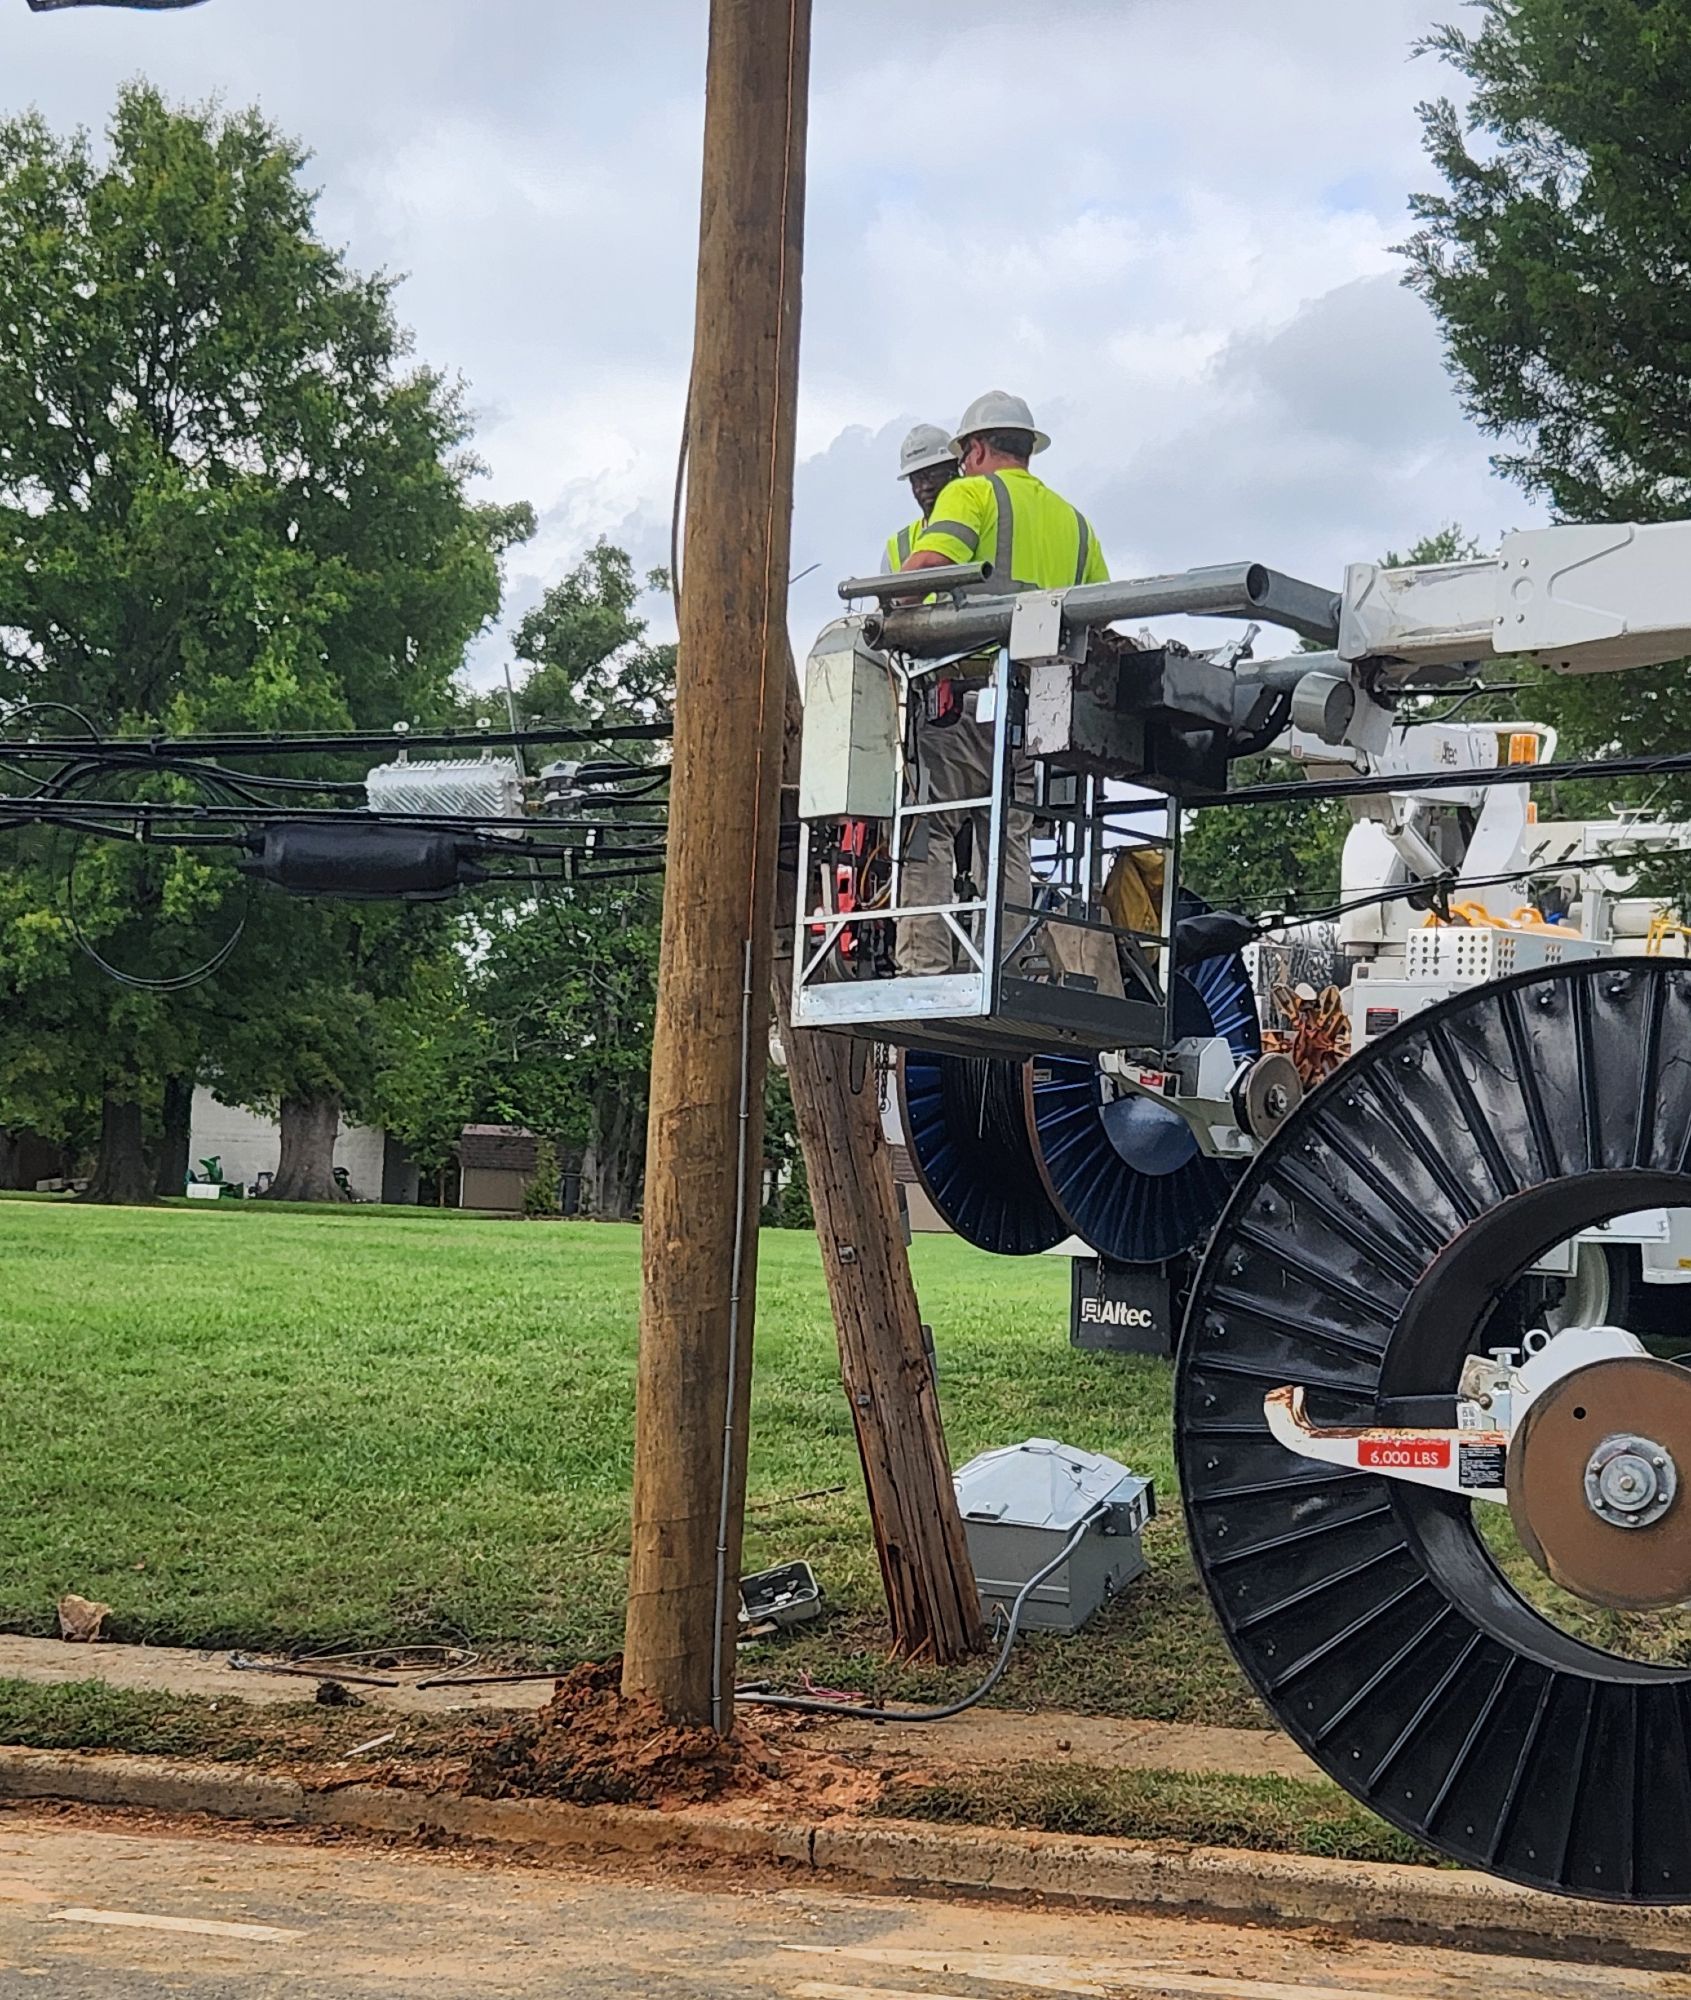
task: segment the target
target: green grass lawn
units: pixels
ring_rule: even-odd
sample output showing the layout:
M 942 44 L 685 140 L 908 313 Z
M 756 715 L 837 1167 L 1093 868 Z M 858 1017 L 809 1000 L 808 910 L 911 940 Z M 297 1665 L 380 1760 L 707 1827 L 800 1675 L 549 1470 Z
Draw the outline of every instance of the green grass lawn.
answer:
M 139 1211 L 20 1201 L 0 1205 L 0 1522 L 0 1626 L 46 1633 L 58 1595 L 70 1589 L 112 1605 L 111 1637 L 175 1644 L 280 1648 L 446 1638 L 547 1665 L 607 1653 L 618 1645 L 627 1540 L 639 1244 L 633 1227 L 496 1223 L 415 1209 L 298 1211 L 233 1203 Z M 951 1239 L 923 1238 L 913 1252 L 924 1312 L 935 1328 L 949 1441 L 956 1463 L 985 1446 L 1046 1434 L 1111 1453 L 1155 1478 L 1164 1514 L 1147 1537 L 1154 1570 L 1078 1640 L 1027 1642 L 1003 1695 L 1175 1719 L 1261 1724 L 1265 1720 L 1226 1656 L 1187 1558 L 1174 1500 L 1167 1364 L 1074 1352 L 1066 1344 L 1068 1266 L 1054 1259 L 992 1260 Z M 816 1247 L 809 1235 L 770 1231 L 762 1240 L 746 1567 L 805 1556 L 823 1578 L 834 1611 L 824 1626 L 749 1656 L 746 1670 L 908 1694 L 960 1687 L 960 1677 L 887 1668 L 878 1579 Z M 790 1496 L 836 1484 L 847 1491 L 820 1501 Z

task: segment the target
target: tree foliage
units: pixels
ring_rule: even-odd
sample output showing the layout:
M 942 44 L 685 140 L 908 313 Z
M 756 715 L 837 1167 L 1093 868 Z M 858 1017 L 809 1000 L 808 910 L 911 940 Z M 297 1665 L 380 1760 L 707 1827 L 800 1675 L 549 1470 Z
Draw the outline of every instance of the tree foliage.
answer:
M 358 275 L 318 236 L 302 151 L 255 112 L 172 108 L 147 84 L 122 90 L 103 151 L 85 133 L 57 136 L 37 114 L 0 123 L 0 703 L 68 703 L 92 730 L 337 727 L 449 714 L 466 642 L 498 608 L 500 552 L 532 527 L 530 510 L 472 504 L 468 413 L 459 387 L 411 359 L 388 277 Z M 70 939 L 64 840 L 14 845 L 0 913 L 7 1018 L 0 1028 L 0 1117 L 87 1122 L 89 1099 L 157 1100 L 165 1076 L 215 1066 L 250 1103 L 344 1080 L 354 1020 L 374 995 L 339 915 L 270 901 L 213 994 L 140 992 L 107 981 Z M 248 893 L 230 865 L 193 854 L 83 844 L 74 854 L 82 933 L 118 965 L 157 980 L 204 963 L 237 920 Z M 52 1080 L 28 1052 L 49 1021 L 58 1044 Z M 403 953 L 382 966 L 388 991 L 402 972 Z
M 1655 520 L 1691 512 L 1691 329 L 1682 308 L 1691 265 L 1691 13 L 1674 0 L 1476 0 L 1477 25 L 1440 27 L 1426 43 L 1472 86 L 1466 112 L 1444 99 L 1423 108 L 1427 148 L 1444 188 L 1413 200 L 1420 227 L 1407 246 L 1411 278 L 1440 321 L 1467 410 L 1501 446 L 1495 464 L 1567 520 Z M 1560 729 L 1565 751 L 1597 755 L 1617 747 L 1681 750 L 1691 743 L 1691 686 L 1680 667 L 1541 681 L 1532 705 Z
M 487 1115 L 558 1134 L 600 1154 L 594 1179 L 614 1185 L 615 1197 L 603 1205 L 624 1213 L 633 1199 L 644 1139 L 644 1113 L 651 1044 L 660 900 L 655 882 L 635 878 L 554 889 L 537 902 L 505 906 L 490 913 L 488 948 L 476 971 L 474 991 L 490 1030 L 486 1091 Z
M 461 944 L 419 965 L 405 994 L 378 1015 L 373 1052 L 375 1116 L 400 1142 L 423 1173 L 439 1179 L 451 1163 L 463 1127 L 485 1116 L 494 1029 L 479 1005 Z
M 637 1206 L 643 1158 L 661 901 L 656 878 L 609 875 L 546 888 L 532 897 L 487 902 L 464 923 L 452 978 L 437 971 L 418 1007 L 394 1014 L 376 1091 L 386 1120 L 424 1166 L 444 1166 L 461 1124 L 479 1119 L 522 1124 L 581 1153 L 584 1203 L 590 1213 L 622 1217 Z M 515 637 L 518 656 L 528 669 L 515 694 L 523 714 L 592 729 L 667 714 L 673 695 L 674 647 L 652 643 L 640 607 L 641 587 L 627 553 L 601 540 L 524 618 Z M 624 742 L 613 747 L 618 757 L 649 762 L 649 745 Z M 629 819 L 650 819 L 653 807 L 616 809 Z M 646 588 L 664 587 L 661 571 L 646 578 Z
M 520 689 L 523 706 L 530 714 L 583 727 L 656 720 L 668 714 L 674 698 L 674 647 L 651 643 L 638 607 L 642 589 L 626 552 L 601 538 L 519 623 L 513 644 L 516 657 L 531 668 Z M 654 569 L 644 579 L 645 591 L 667 591 L 668 573 Z
M 498 606 L 495 550 L 521 521 L 466 503 L 468 423 L 461 391 L 432 370 L 411 365 L 387 277 L 361 277 L 317 237 L 302 153 L 255 112 L 174 111 L 147 85 L 121 92 L 104 161 L 83 133 L 60 139 L 34 114 L 0 125 L 0 643 L 10 698 L 69 700 L 103 725 L 328 727 L 443 704 L 466 639 Z
M 765 1226 L 810 1230 L 816 1226 L 809 1184 L 807 1167 L 799 1137 L 789 1075 L 785 1067 L 772 1062 L 765 1076 L 764 1162 L 773 1182 L 761 1214 Z
M 1487 431 L 1509 442 L 1498 468 L 1541 495 L 1566 519 L 1654 518 L 1685 513 L 1691 498 L 1691 333 L 1681 309 L 1691 228 L 1691 14 L 1672 0 L 1477 0 L 1478 27 L 1442 26 L 1425 44 L 1461 72 L 1473 89 L 1466 114 L 1444 99 L 1423 108 L 1428 151 L 1446 189 L 1413 200 L 1421 227 L 1407 247 L 1413 280 L 1442 323 L 1469 409 Z
M 1250 915 L 1323 908 L 1338 899 L 1340 855 L 1350 820 L 1342 801 L 1320 800 L 1307 803 L 1207 808 L 1190 816 L 1182 847 L 1182 875 L 1188 886 L 1214 906 Z M 1265 755 L 1242 760 L 1233 767 L 1231 783 L 1236 787 L 1285 781 L 1300 775 L 1288 759 Z

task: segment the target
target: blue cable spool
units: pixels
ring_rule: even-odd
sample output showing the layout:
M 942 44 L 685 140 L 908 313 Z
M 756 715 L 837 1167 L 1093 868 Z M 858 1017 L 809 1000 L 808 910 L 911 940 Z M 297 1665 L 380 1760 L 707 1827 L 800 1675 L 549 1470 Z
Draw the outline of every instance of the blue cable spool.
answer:
M 1240 1169 L 1203 1155 L 1189 1126 L 1175 1113 L 1140 1095 L 1109 1099 L 1096 1059 L 1047 1054 L 1027 1065 L 1025 1111 L 1050 1204 L 1069 1229 L 1113 1261 L 1130 1264 L 1158 1263 L 1198 1245 L 1222 1210 Z M 1240 1062 L 1261 1054 L 1261 1035 L 1250 978 L 1238 952 L 1199 961 L 1175 978 L 1174 1026 L 1177 1037 L 1221 1035 Z M 1179 914 L 1184 917 L 1206 908 L 1196 897 L 1182 895 Z
M 955 1232 L 976 1247 L 1002 1255 L 1031 1255 L 1052 1248 L 1071 1232 L 1047 1194 L 1023 1109 L 1023 1062 L 991 1059 L 968 1059 L 911 1048 L 899 1056 L 898 1078 L 904 1137 L 912 1167 L 935 1209 Z

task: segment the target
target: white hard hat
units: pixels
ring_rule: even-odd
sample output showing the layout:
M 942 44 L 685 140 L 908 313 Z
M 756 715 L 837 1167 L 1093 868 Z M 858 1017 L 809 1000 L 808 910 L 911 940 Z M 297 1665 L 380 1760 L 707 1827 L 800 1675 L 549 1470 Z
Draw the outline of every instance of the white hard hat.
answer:
M 951 443 L 960 454 L 965 439 L 979 432 L 1003 430 L 1025 431 L 1033 437 L 1032 451 L 1037 454 L 1050 446 L 1050 437 L 1037 428 L 1026 400 L 1003 391 L 989 391 L 973 401 L 966 410 Z
M 918 424 L 908 434 L 900 447 L 899 478 L 907 479 L 922 471 L 942 466 L 955 466 L 958 451 L 942 427 L 931 424 Z

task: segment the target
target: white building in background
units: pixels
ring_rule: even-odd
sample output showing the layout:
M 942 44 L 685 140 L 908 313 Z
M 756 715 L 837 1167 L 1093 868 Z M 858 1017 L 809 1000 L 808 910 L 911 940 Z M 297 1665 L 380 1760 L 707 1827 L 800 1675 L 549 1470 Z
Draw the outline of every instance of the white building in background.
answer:
M 274 1174 L 279 1162 L 280 1130 L 277 1121 L 219 1101 L 207 1087 L 197 1086 L 193 1102 L 189 1151 L 191 1172 L 200 1173 L 202 1159 L 217 1156 L 225 1181 L 251 1183 L 261 1174 Z M 418 1172 L 397 1141 L 381 1129 L 342 1122 L 334 1150 L 334 1165 L 345 1169 L 354 1195 L 364 1200 L 408 1204 L 417 1201 Z

